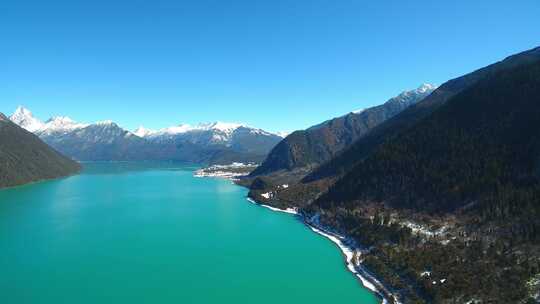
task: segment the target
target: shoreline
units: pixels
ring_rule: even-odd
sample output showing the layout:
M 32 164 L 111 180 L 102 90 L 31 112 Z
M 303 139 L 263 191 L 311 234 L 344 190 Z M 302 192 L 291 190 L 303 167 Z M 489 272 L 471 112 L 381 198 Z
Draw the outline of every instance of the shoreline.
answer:
M 330 240 L 341 251 L 347 270 L 353 274 L 363 287 L 369 290 L 381 299 L 381 304 L 389 304 L 390 302 L 387 298 L 392 298 L 394 304 L 401 304 L 401 302 L 391 293 L 386 289 L 382 283 L 369 273 L 362 267 L 361 262 L 356 264 L 353 262 L 354 255 L 358 248 L 351 239 L 345 237 L 331 231 L 309 220 L 295 209 L 292 208 L 282 209 L 259 203 L 249 197 L 245 199 L 251 203 L 271 210 L 277 212 L 292 214 L 300 218 L 303 224 L 309 228 L 314 232 Z
M 252 204 L 278 212 L 290 214 L 299 218 L 305 226 L 309 228 L 314 232 L 330 240 L 341 251 L 347 270 L 353 274 L 362 286 L 370 291 L 381 300 L 381 304 L 402 304 L 402 302 L 392 293 L 373 275 L 364 268 L 359 261 L 355 264 L 353 260 L 355 253 L 361 252 L 355 241 L 336 233 L 314 221 L 314 218 L 309 219 L 303 214 L 299 212 L 297 208 L 291 208 L 283 209 L 260 203 L 249 197 L 245 199 Z M 195 177 L 206 177 L 226 179 L 236 184 L 236 177 L 224 175 L 209 175 L 194 174 Z M 389 299 L 393 300 L 391 303 Z

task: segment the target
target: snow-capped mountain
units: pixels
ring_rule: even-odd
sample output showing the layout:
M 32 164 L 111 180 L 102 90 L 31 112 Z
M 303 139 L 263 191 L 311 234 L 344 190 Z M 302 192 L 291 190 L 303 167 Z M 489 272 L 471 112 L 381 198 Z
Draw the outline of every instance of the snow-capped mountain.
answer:
M 193 126 L 186 124 L 182 124 L 158 130 L 152 130 L 141 127 L 137 128 L 133 133 L 138 136 L 144 138 L 153 143 L 160 144 L 185 145 L 185 144 L 194 145 L 207 148 L 228 148 L 241 153 L 253 153 L 261 155 L 265 154 L 276 144 L 283 138 L 280 136 L 263 130 L 236 123 L 216 122 L 211 123 L 203 123 Z
M 56 116 L 51 118 L 45 122 L 43 122 L 38 119 L 34 117 L 31 111 L 21 106 L 19 106 L 14 113 L 8 118 L 15 123 L 26 130 L 39 135 L 43 133 L 49 134 L 59 132 L 63 132 L 63 133 L 86 127 L 88 124 L 77 123 L 68 117 L 64 116 Z
M 153 130 L 145 128 L 141 126 L 132 132 L 138 136 L 148 138 L 154 140 L 167 140 L 175 137 L 176 136 L 194 133 L 212 132 L 215 135 L 211 138 L 215 143 L 222 142 L 226 142 L 231 139 L 235 132 L 242 128 L 248 129 L 250 133 L 268 136 L 274 136 L 284 137 L 277 134 L 272 133 L 259 129 L 250 127 L 246 125 L 237 123 L 215 122 L 211 123 L 203 123 L 193 126 L 186 124 L 182 124 L 158 130 Z
M 342 116 L 328 120 L 304 130 L 293 132 L 272 149 L 265 161 L 254 171 L 254 175 L 266 174 L 281 170 L 291 170 L 297 168 L 306 168 L 316 166 L 329 160 L 380 124 L 428 96 L 437 87 L 429 84 L 422 84 L 417 88 L 409 91 L 405 91 L 378 106 L 354 111 Z
M 44 127 L 44 123 L 34 117 L 32 113 L 27 109 L 21 106 L 19 106 L 13 114 L 9 117 L 11 121 L 30 132 L 36 132 Z
M 43 122 L 33 116 L 29 110 L 19 106 L 10 119 L 20 126 L 37 135 L 54 148 L 67 155 L 80 160 L 140 160 L 165 159 L 195 162 L 220 162 L 221 159 L 229 161 L 260 161 L 282 138 L 275 134 L 240 124 L 219 122 L 198 124 L 194 126 L 183 124 L 158 130 L 147 129 L 142 126 L 131 132 L 122 128 L 112 121 L 102 121 L 90 124 L 77 122 L 65 116 L 57 116 Z

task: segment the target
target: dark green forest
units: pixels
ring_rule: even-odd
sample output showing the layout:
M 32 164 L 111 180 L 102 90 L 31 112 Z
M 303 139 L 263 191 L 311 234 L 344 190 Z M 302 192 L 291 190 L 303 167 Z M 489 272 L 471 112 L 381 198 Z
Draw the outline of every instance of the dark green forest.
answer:
M 30 182 L 74 174 L 80 170 L 79 164 L 55 151 L 33 134 L 21 128 L 8 120 L 4 115 L 0 113 L 0 188 L 8 186 L 14 186 Z
M 365 265 L 413 302 L 450 302 L 456 300 L 456 296 L 475 297 L 490 303 L 520 303 L 528 300 L 527 280 L 539 272 L 540 204 L 540 61 L 501 71 L 487 76 L 471 87 L 457 94 L 431 114 L 409 128 L 402 130 L 399 135 L 386 140 L 352 168 L 325 193 L 306 209 L 307 213 L 321 212 L 324 224 L 336 227 L 372 249 L 365 261 Z M 433 222 L 458 227 L 444 237 L 421 238 L 399 223 L 399 218 L 407 218 L 410 214 L 421 215 Z M 430 269 L 435 277 L 425 278 L 417 274 Z

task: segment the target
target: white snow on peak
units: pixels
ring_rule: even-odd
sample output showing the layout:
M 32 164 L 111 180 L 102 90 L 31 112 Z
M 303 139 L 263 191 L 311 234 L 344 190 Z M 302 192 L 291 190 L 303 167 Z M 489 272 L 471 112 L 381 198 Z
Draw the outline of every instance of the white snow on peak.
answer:
M 359 114 L 363 112 L 364 111 L 366 110 L 363 108 L 361 109 L 355 110 L 350 113 L 357 114 Z
M 55 116 L 57 117 L 53 117 L 46 122 L 44 128 L 42 129 L 49 131 L 49 130 L 54 131 L 60 131 L 58 130 L 67 131 L 82 128 L 83 128 L 89 125 L 88 124 L 78 123 L 71 119 L 71 118 L 64 116 Z
M 44 127 L 44 123 L 38 119 L 34 117 L 32 113 L 27 109 L 22 106 L 19 106 L 14 113 L 14 114 L 9 117 L 11 121 L 12 121 L 23 128 L 30 132 L 36 132 Z
M 62 133 L 68 132 L 82 128 L 88 126 L 88 124 L 78 123 L 74 121 L 70 118 L 65 116 L 57 116 L 49 119 L 45 123 L 38 131 L 43 134 Z
M 424 83 L 418 87 L 415 91 L 418 93 L 426 93 L 426 92 L 435 90 L 438 87 L 436 86 L 428 83 Z
M 141 137 L 150 137 L 171 136 L 186 133 L 195 129 L 191 126 L 187 124 L 179 124 L 179 125 L 161 129 L 157 130 L 153 130 L 145 128 L 141 126 L 134 131 L 133 133 L 138 136 Z
M 63 133 L 84 128 L 91 125 L 99 125 L 103 126 L 116 125 L 113 121 L 109 120 L 101 121 L 94 124 L 79 123 L 66 116 L 56 116 L 51 118 L 44 123 L 33 116 L 29 110 L 19 105 L 14 114 L 9 117 L 11 121 L 31 132 L 38 134 L 50 134 L 59 132 L 63 132 Z
M 193 127 L 190 125 L 181 123 L 181 124 L 163 129 L 167 134 L 179 134 L 188 132 L 193 130 Z
M 51 118 L 45 123 L 53 122 L 57 124 L 67 125 L 68 124 L 74 124 L 75 122 L 70 118 L 66 116 L 56 116 Z
M 228 133 L 233 131 L 239 128 L 244 126 L 243 124 L 222 122 L 217 121 L 217 122 L 208 123 L 204 123 L 198 124 L 195 128 L 195 129 L 202 130 L 217 130 Z
M 142 134 L 138 136 L 145 137 L 151 137 L 168 136 L 181 134 L 190 132 L 205 131 L 219 131 L 224 133 L 228 135 L 232 134 L 235 130 L 245 125 L 235 123 L 213 122 L 211 123 L 201 123 L 195 126 L 192 126 L 188 124 L 179 124 L 179 125 L 161 129 L 156 131 L 149 130 L 142 127 L 138 128 L 135 132 L 135 134 Z
M 144 128 L 143 126 L 139 126 L 138 128 L 133 131 L 133 134 L 140 137 L 145 137 L 150 135 L 156 132 L 156 131 L 149 129 Z
M 414 90 L 404 91 L 394 98 L 391 100 L 397 100 L 403 102 L 404 102 L 415 96 L 422 95 L 426 95 L 430 93 L 437 88 L 437 86 L 430 84 L 424 83 Z
M 278 131 L 280 132 L 276 132 L 275 135 L 280 136 L 278 137 L 284 138 L 288 136 L 288 135 L 292 133 L 288 131 Z
M 170 139 L 178 135 L 186 133 L 190 133 L 211 132 L 211 142 L 227 142 L 231 140 L 236 131 L 240 128 L 246 128 L 246 131 L 255 134 L 269 136 L 274 135 L 284 137 L 289 133 L 272 133 L 259 129 L 250 127 L 244 124 L 217 121 L 208 123 L 201 123 L 194 126 L 187 124 L 181 124 L 157 130 L 148 129 L 142 126 L 136 129 L 132 133 L 128 131 L 127 136 L 136 136 L 145 138 L 160 139 Z M 55 133 L 64 133 L 84 128 L 92 125 L 105 127 L 117 125 L 111 120 L 98 121 L 92 124 L 81 123 L 77 122 L 66 116 L 60 116 L 52 117 L 44 123 L 38 119 L 33 117 L 32 113 L 21 105 L 10 118 L 15 123 L 31 132 L 38 134 L 51 135 Z

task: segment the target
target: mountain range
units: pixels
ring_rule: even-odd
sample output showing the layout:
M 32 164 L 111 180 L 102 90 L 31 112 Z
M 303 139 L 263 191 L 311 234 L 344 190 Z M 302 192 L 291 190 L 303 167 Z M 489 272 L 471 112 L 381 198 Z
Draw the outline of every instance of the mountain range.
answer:
M 240 124 L 217 122 L 191 126 L 184 124 L 160 130 L 150 130 L 140 127 L 136 131 L 131 132 L 122 128 L 112 121 L 103 121 L 90 124 L 76 122 L 68 117 L 61 116 L 55 117 L 43 122 L 33 116 L 31 112 L 20 106 L 9 118 L 15 123 L 38 136 L 44 141 L 62 153 L 77 160 L 88 161 L 131 160 L 170 160 L 190 162 L 215 164 L 237 162 L 260 162 L 272 147 L 282 139 L 279 135 Z
M 249 197 L 277 208 L 298 208 L 305 220 L 351 238 L 366 248 L 361 253 L 361 265 L 382 280 L 388 299 L 397 299 L 405 303 L 536 303 L 540 298 L 540 138 L 538 131 L 540 121 L 540 47 L 517 54 L 473 72 L 446 82 L 416 103 L 375 126 L 325 161 L 299 173 L 292 179 L 289 172 L 294 172 L 294 162 L 275 163 L 274 159 L 267 159 L 260 168 L 239 183 L 250 187 Z M 310 155 L 312 147 L 327 145 L 326 137 L 311 137 L 308 145 L 297 145 L 281 151 L 295 155 Z M 281 146 L 283 141 L 270 153 L 269 158 Z
M 293 176 L 302 177 L 313 169 L 333 158 L 343 150 L 368 133 L 372 129 L 428 96 L 436 87 L 430 84 L 423 84 L 416 89 L 403 92 L 380 105 L 350 113 L 346 115 L 328 120 L 307 129 L 293 132 L 273 148 L 265 160 L 250 176 L 254 177 L 263 175 L 278 174 L 282 180 L 284 175 L 292 178 Z
M 0 188 L 19 185 L 31 182 L 74 174 L 80 170 L 80 165 L 59 153 L 44 143 L 36 136 L 11 122 L 4 114 L 0 113 Z

